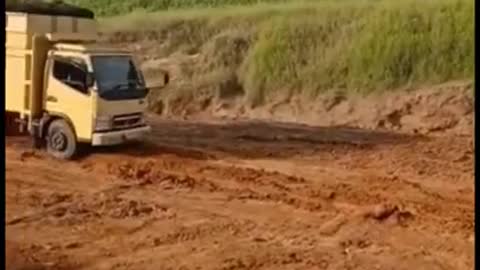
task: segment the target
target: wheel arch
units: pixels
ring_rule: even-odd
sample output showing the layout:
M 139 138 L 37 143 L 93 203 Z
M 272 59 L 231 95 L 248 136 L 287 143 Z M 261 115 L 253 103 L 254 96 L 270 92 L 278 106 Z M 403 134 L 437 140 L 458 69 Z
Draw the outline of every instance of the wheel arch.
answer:
M 62 113 L 48 113 L 43 116 L 40 122 L 40 132 L 39 136 L 42 138 L 45 138 L 47 134 L 49 125 L 54 121 L 57 120 L 63 120 L 69 125 L 72 130 L 76 140 L 78 139 L 75 127 L 73 123 L 70 118 L 66 115 Z

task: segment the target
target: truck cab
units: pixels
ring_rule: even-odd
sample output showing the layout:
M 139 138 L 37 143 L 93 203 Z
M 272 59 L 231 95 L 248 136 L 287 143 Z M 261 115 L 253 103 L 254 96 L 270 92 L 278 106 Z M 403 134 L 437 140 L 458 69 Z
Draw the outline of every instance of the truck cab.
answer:
M 44 113 L 38 125 L 40 129 L 40 138 L 44 139 L 49 152 L 58 157 L 67 158 L 74 153 L 76 147 L 69 137 L 76 136 L 75 141 L 90 144 L 94 146 L 115 145 L 129 141 L 142 139 L 150 130 L 145 120 L 144 112 L 146 108 L 146 97 L 149 91 L 140 70 L 136 67 L 133 57 L 129 52 L 110 48 L 103 48 L 93 45 L 77 45 L 65 43 L 56 43 L 49 52 L 46 60 L 44 80 Z M 58 120 L 64 122 L 63 126 L 54 129 L 46 127 Z

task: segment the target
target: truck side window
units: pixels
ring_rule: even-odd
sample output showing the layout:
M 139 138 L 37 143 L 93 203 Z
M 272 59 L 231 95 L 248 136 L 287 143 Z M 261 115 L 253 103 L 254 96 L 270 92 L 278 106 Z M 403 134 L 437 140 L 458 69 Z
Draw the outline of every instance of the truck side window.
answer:
M 53 70 L 53 74 L 54 78 L 71 87 L 72 88 L 77 90 L 82 93 L 87 93 L 86 79 L 87 75 L 86 72 L 79 67 L 73 64 L 66 61 L 54 60 Z

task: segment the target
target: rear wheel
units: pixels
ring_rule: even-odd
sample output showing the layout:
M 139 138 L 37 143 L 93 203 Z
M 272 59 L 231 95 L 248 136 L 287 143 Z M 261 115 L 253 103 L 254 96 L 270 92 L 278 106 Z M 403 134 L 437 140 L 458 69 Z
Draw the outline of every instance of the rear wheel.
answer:
M 62 120 L 55 120 L 49 125 L 46 140 L 47 152 L 53 156 L 60 159 L 72 159 L 76 155 L 77 151 L 77 143 L 76 138 L 74 132 L 70 126 L 66 121 Z

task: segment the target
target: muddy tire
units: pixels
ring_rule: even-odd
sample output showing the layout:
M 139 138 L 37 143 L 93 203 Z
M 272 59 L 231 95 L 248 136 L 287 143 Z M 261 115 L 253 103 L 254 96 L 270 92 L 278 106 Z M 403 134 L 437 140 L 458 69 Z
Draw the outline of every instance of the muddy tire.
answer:
M 77 150 L 78 146 L 74 132 L 70 126 L 66 121 L 62 120 L 55 120 L 49 125 L 46 138 L 46 147 L 48 153 L 56 158 L 68 160 L 73 158 L 77 154 Z

